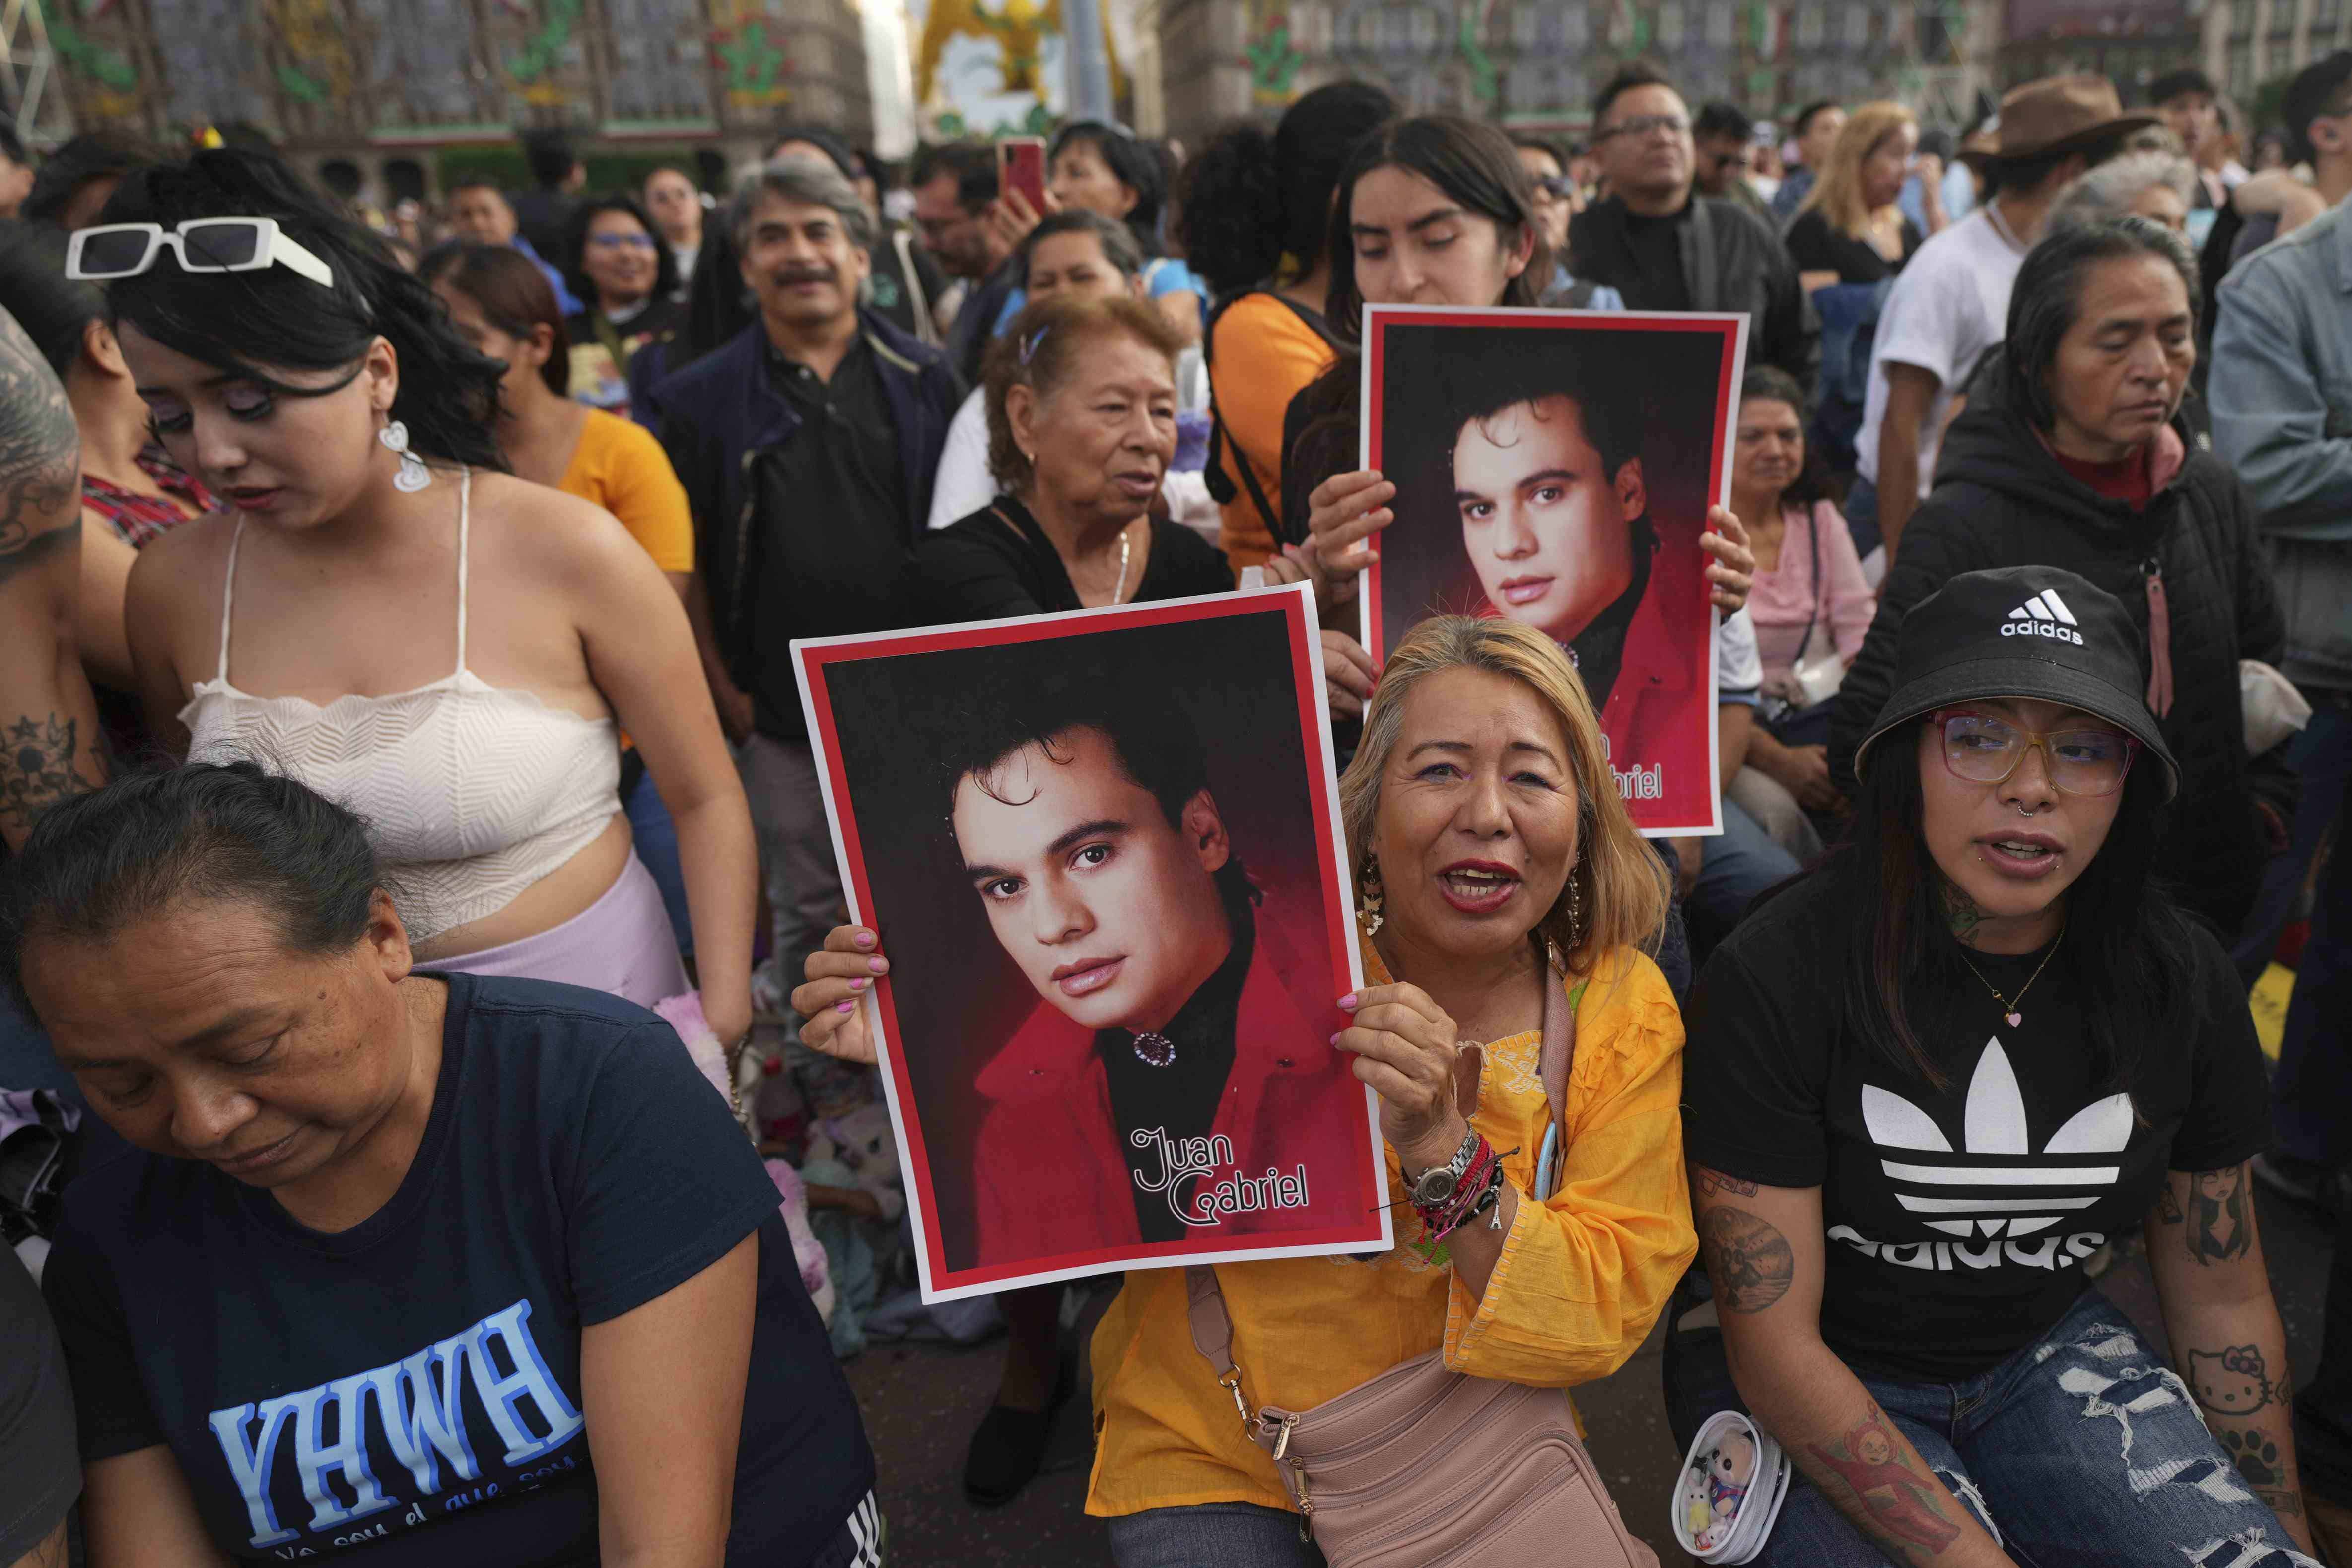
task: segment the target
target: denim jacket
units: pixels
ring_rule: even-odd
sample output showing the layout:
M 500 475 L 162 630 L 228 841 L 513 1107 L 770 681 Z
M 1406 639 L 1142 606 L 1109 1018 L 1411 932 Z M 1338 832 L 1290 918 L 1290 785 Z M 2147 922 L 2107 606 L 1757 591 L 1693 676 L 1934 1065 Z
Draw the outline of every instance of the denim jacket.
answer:
M 2210 391 L 2212 444 L 2234 468 L 2259 509 L 2259 529 L 2270 541 L 2277 588 L 2289 629 L 2285 674 L 2300 685 L 2352 690 L 2352 214 L 2342 204 L 2236 266 L 2221 286 Z

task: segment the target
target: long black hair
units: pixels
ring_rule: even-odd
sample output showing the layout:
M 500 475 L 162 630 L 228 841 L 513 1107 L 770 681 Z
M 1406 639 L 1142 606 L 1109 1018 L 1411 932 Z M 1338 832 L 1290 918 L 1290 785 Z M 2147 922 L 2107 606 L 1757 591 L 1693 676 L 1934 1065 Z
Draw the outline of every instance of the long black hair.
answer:
M 1982 988 L 1948 925 L 1943 878 L 1924 841 L 1924 793 L 1916 759 L 1921 719 L 1880 737 L 1860 784 L 1847 837 L 1822 864 L 1835 906 L 1853 913 L 1842 1001 L 1848 1022 L 1895 1062 L 1940 1088 L 1948 1081 L 1922 1039 L 1925 1024 Z M 2199 1005 L 2191 981 L 2198 968 L 2189 921 L 2150 870 L 2166 816 L 2163 766 L 2147 758 L 2126 779 L 2118 810 L 2103 846 L 2067 890 L 2064 936 L 2051 967 L 2066 970 L 2080 994 L 2094 1081 L 2110 1092 L 2129 1090 L 2146 1041 L 2176 1029 L 2184 1010 Z
M 1430 115 L 1390 122 L 1358 141 L 1339 176 L 1327 238 L 1332 270 L 1325 316 L 1333 329 L 1351 340 L 1360 336 L 1363 301 L 1355 276 L 1352 235 L 1352 199 L 1357 183 L 1378 170 L 1393 167 L 1428 181 L 1465 212 L 1494 223 L 1505 249 L 1532 235 L 1535 248 L 1527 267 L 1507 284 L 1500 306 L 1530 307 L 1538 304 L 1553 271 L 1549 247 L 1533 213 L 1534 182 L 1507 135 L 1491 125 L 1451 115 Z
M 1122 219 L 1134 235 L 1145 258 L 1158 257 L 1164 252 L 1160 236 L 1160 220 L 1168 197 L 1164 168 L 1157 151 L 1125 127 L 1101 120 L 1083 120 L 1067 124 L 1054 137 L 1048 151 L 1048 165 L 1075 141 L 1090 147 L 1118 180 L 1135 193 L 1135 206 Z
M 321 396 L 321 389 L 288 385 L 274 371 L 351 371 L 381 335 L 398 359 L 399 387 L 389 416 L 406 424 L 411 448 L 426 459 L 503 471 L 508 467 L 492 431 L 503 364 L 472 350 L 457 334 L 430 287 L 398 266 L 381 239 L 341 215 L 275 154 L 248 148 L 200 151 L 184 162 L 142 167 L 128 174 L 104 209 L 105 223 L 152 222 L 172 230 L 186 219 L 266 216 L 332 269 L 331 287 L 282 267 L 221 274 L 185 274 L 167 251 L 145 272 L 107 286 L 114 318 L 184 356 L 259 382 L 281 396 Z
M 2017 279 L 2022 289 L 2012 294 L 2001 361 L 2005 393 L 2011 405 L 2038 431 L 2050 432 L 2056 422 L 2055 398 L 2050 384 L 2063 340 L 2080 315 L 2084 290 L 2095 268 L 2105 262 L 2150 256 L 2169 265 L 2183 283 L 2190 321 L 2201 312 L 2202 293 L 2197 256 L 2178 234 L 2147 217 L 2125 215 L 2054 229 L 2036 245 L 2021 264 Z
M 1740 391 L 1740 400 L 1780 401 L 1793 411 L 1799 422 L 1804 454 L 1797 476 L 1782 492 L 1783 506 L 1801 506 L 1808 509 L 1832 495 L 1831 477 L 1818 444 L 1804 427 L 1808 400 L 1801 385 L 1785 371 L 1769 365 L 1753 365 L 1746 371 Z
M 1332 192 L 1357 141 L 1399 113 L 1399 105 L 1386 89 L 1349 79 L 1320 87 L 1290 105 L 1271 134 L 1255 122 L 1239 122 L 1220 132 L 1194 157 L 1187 172 L 1181 218 L 1187 264 L 1221 296 L 1275 279 L 1286 262 L 1298 277 L 1312 273 L 1324 256 Z
M 599 294 L 584 266 L 593 219 L 607 213 L 623 213 L 637 224 L 653 243 L 657 272 L 647 299 L 657 302 L 671 299 L 679 287 L 676 258 L 666 239 L 635 197 L 617 193 L 594 197 L 577 206 L 566 228 L 563 266 L 568 286 L 592 313 L 601 308 Z
M 18 322 L 62 382 L 82 354 L 89 322 L 110 319 L 105 292 L 95 284 L 68 278 L 64 271 L 69 236 L 52 225 L 0 219 L 0 305 Z

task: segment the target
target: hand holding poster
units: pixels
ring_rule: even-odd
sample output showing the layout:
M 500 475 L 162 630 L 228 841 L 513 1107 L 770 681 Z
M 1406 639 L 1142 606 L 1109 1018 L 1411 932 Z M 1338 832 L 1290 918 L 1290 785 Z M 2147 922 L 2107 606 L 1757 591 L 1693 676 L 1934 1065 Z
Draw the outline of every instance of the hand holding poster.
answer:
M 1635 822 L 1649 836 L 1719 831 L 1713 612 L 1699 542 L 1709 504 L 1728 498 L 1728 450 L 1748 322 L 1743 315 L 1597 313 L 1373 305 L 1364 308 L 1363 462 L 1398 486 L 1361 594 L 1364 645 L 1382 660 L 1414 622 L 1441 612 L 1498 616 L 1538 626 L 1569 652 L 1600 715 L 1613 773 Z
M 926 1301 L 1131 1267 L 1386 1249 L 1391 1243 L 1374 1099 L 1328 1040 L 1348 1023 L 1336 1000 L 1361 984 L 1310 590 L 1293 589 L 793 644 L 823 788 L 855 919 L 877 930 L 892 971 L 871 993 L 887 1094 L 908 1186 Z

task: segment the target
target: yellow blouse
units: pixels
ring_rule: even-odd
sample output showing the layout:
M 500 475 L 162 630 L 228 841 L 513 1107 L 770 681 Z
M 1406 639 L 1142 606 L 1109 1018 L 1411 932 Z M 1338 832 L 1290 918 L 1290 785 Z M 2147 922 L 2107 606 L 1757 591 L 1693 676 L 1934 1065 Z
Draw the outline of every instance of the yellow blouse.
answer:
M 1483 1298 L 1469 1295 L 1408 1204 L 1395 1151 L 1386 1151 L 1391 1195 L 1397 1201 L 1398 1246 L 1367 1263 L 1347 1257 L 1282 1259 L 1220 1266 L 1217 1272 L 1234 1326 L 1233 1352 L 1250 1403 L 1305 1410 L 1442 1344 L 1450 1369 L 1539 1386 L 1572 1386 L 1615 1372 L 1642 1343 L 1696 1249 L 1684 1169 L 1679 1105 L 1684 1031 L 1665 979 L 1648 957 L 1628 948 L 1609 956 L 1583 989 L 1569 1094 L 1568 1145 L 1559 1188 L 1546 1204 L 1526 1201 L 1549 1116 L 1538 1074 L 1540 1031 L 1529 1031 L 1488 1044 L 1475 1124 L 1499 1151 L 1522 1198 Z M 1191 1340 L 1182 1270 L 1132 1270 L 1091 1342 L 1097 1443 L 1087 1511 L 1111 1517 L 1164 1507 L 1233 1501 L 1294 1509 L 1268 1456 L 1244 1437 L 1232 1400 Z M 1369 942 L 1362 951 L 1368 983 L 1390 982 Z

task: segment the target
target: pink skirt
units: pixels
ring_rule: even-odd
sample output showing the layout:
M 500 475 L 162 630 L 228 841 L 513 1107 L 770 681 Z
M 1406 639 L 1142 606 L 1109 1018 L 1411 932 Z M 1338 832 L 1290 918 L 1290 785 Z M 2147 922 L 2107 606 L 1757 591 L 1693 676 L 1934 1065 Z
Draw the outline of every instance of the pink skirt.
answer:
M 689 989 L 672 926 L 656 882 L 634 851 L 614 884 L 588 909 L 547 931 L 494 947 L 417 964 L 418 972 L 453 972 L 555 981 L 608 992 L 646 1007 Z

